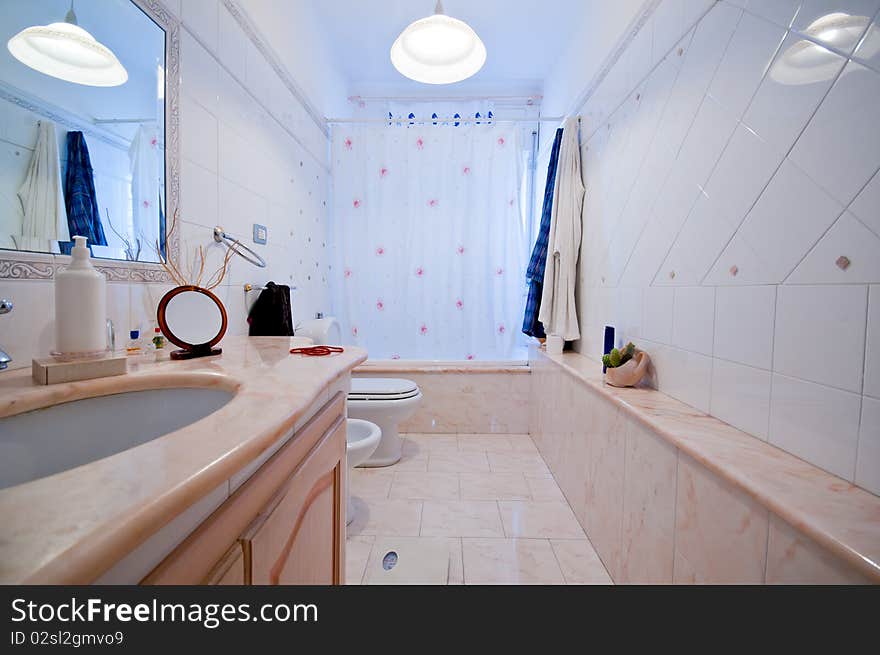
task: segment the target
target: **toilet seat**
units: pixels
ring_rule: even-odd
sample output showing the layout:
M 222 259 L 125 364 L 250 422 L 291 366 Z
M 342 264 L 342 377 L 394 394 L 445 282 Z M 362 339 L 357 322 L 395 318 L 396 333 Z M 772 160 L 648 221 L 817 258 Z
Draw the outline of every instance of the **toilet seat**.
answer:
M 418 386 L 410 380 L 395 378 L 351 378 L 351 390 L 347 399 L 354 401 L 384 401 L 403 400 L 416 397 L 420 394 Z

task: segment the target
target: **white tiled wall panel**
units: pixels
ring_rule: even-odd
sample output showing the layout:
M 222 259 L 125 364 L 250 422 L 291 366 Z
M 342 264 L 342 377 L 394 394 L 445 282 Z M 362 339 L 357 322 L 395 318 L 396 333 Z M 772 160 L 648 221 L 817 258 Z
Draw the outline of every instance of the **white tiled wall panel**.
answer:
M 653 35 L 650 59 L 644 41 L 632 43 L 580 110 L 586 193 L 579 282 L 582 352 L 601 355 L 603 325 L 616 324 L 620 339 L 632 339 L 651 353 L 655 366 L 654 382 L 661 390 L 880 494 L 880 452 L 876 404 L 880 394 L 880 143 L 880 53 L 879 0 L 719 0 L 713 3 L 662 0 L 642 29 Z

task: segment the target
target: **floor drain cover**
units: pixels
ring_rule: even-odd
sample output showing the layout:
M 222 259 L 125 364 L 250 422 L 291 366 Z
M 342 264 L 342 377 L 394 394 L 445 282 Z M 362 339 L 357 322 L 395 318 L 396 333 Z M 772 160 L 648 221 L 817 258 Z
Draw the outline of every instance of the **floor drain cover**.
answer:
M 398 554 L 394 551 L 390 551 L 384 555 L 382 564 L 384 570 L 391 570 L 397 564 L 398 560 Z

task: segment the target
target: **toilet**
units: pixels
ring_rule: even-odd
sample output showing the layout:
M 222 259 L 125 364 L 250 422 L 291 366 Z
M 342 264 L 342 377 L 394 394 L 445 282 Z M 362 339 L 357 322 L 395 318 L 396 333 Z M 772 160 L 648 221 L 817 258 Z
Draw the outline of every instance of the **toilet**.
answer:
M 349 418 L 366 420 L 380 426 L 381 438 L 378 448 L 359 466 L 368 467 L 383 467 L 392 465 L 400 460 L 402 453 L 402 440 L 399 435 L 398 427 L 401 422 L 412 416 L 422 400 L 421 391 L 415 382 L 401 378 L 353 377 L 347 403 Z M 317 345 L 340 345 L 341 333 L 338 322 L 331 316 L 302 322 L 295 330 L 296 336 L 311 338 Z
M 348 467 L 353 468 L 361 465 L 370 457 L 379 445 L 382 435 L 381 429 L 375 424 L 364 420 L 348 418 L 346 422 L 346 455 Z M 350 483 L 346 488 L 347 515 L 346 524 L 350 524 L 353 520 L 355 515 L 355 509 L 352 503 L 350 491 Z

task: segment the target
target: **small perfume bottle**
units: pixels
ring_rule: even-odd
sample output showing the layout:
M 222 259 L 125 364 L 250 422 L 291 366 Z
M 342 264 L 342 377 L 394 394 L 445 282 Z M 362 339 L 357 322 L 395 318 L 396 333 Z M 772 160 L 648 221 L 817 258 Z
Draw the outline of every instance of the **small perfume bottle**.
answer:
M 139 330 L 130 330 L 130 338 L 126 347 L 126 353 L 131 356 L 143 354 L 143 350 L 140 338 L 140 334 Z
M 166 340 L 159 327 L 154 327 L 154 335 L 152 339 L 152 343 L 155 350 L 160 350 L 164 348 L 166 344 Z

